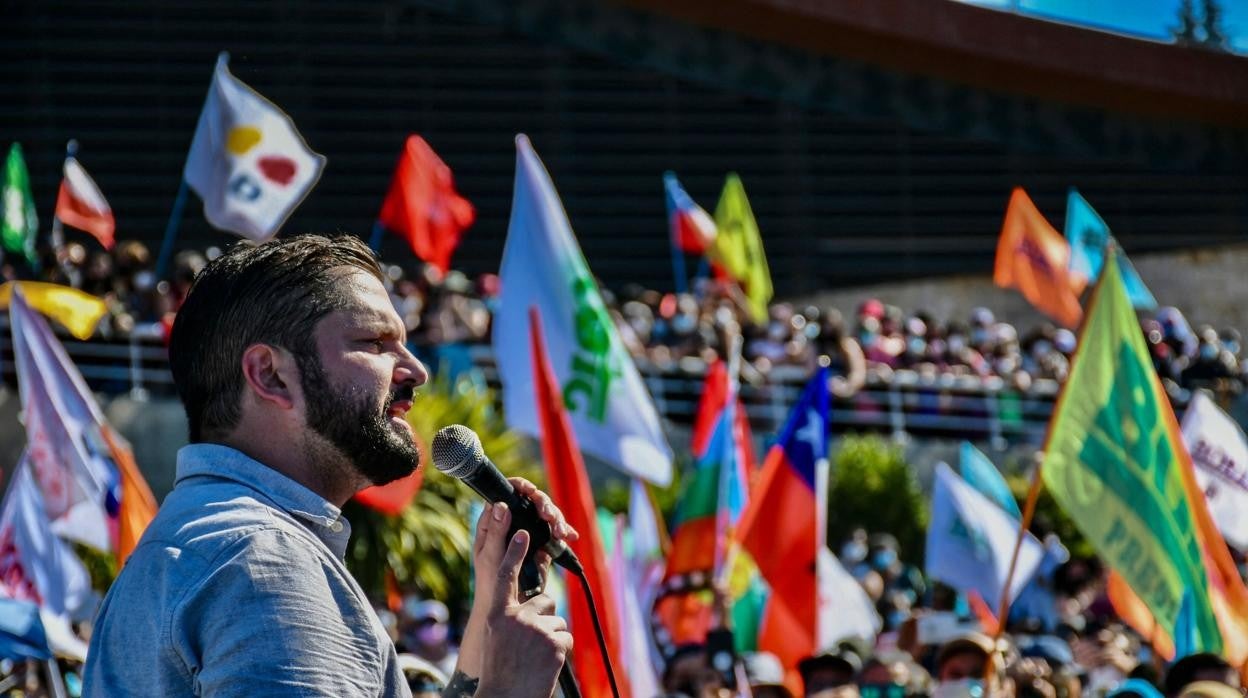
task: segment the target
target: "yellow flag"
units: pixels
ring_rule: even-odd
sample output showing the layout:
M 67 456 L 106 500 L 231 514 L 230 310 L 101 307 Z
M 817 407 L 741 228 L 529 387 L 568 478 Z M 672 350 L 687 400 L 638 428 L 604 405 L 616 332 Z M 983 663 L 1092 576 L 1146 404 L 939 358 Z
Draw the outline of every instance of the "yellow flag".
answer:
M 759 324 L 766 323 L 768 316 L 768 305 L 773 295 L 772 283 L 758 227 L 739 176 L 735 173 L 729 173 L 715 212 L 715 218 L 718 234 L 708 255 L 740 284 L 748 300 L 749 309 L 752 319 Z
M 62 324 L 76 339 L 85 340 L 92 336 L 100 320 L 107 311 L 106 303 L 99 298 L 70 287 L 50 283 L 30 281 L 0 283 L 0 310 L 8 310 L 14 286 L 19 286 L 26 301 L 30 307 Z

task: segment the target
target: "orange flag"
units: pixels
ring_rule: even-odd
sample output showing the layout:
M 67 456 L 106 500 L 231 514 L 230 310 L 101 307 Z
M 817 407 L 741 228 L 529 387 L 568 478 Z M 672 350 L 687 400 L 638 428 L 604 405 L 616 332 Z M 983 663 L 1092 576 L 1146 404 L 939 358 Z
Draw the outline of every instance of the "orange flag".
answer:
M 1078 296 L 1087 281 L 1068 272 L 1070 249 L 1066 239 L 1048 223 L 1020 186 L 1016 187 L 1011 196 L 999 238 L 994 271 L 994 283 L 1003 288 L 1015 288 L 1038 309 L 1069 328 L 1077 327 L 1082 317 Z
M 533 367 L 542 440 L 542 450 L 551 497 L 581 537 L 569 546 L 580 560 L 593 595 L 613 667 L 623 667 L 621 625 L 613 601 L 616 597 L 608 570 L 606 553 L 598 526 L 595 504 L 582 457 L 564 405 L 562 393 L 546 354 L 539 313 L 531 306 L 529 312 Z M 572 656 L 573 668 L 586 698 L 606 698 L 612 695 L 604 663 L 592 640 L 594 631 L 588 600 L 580 584 L 568 580 L 569 625 L 580 646 Z M 625 674 L 616 673 L 616 680 L 622 697 L 630 695 Z
M 121 482 L 121 492 L 118 519 L 118 539 L 115 552 L 119 565 L 123 564 L 136 546 L 143 532 L 154 517 L 158 507 L 153 494 L 138 468 L 129 445 L 108 426 L 104 425 L 101 430 L 101 434 L 119 471 Z

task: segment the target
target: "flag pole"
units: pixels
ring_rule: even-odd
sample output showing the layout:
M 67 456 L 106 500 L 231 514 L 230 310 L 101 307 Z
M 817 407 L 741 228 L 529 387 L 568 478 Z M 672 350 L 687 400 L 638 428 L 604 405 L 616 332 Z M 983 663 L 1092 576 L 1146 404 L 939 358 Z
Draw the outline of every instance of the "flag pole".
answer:
M 174 243 L 183 215 L 189 188 L 187 181 L 183 176 L 167 223 L 156 270 L 156 275 L 158 279 L 165 276 L 172 253 Z
M 51 243 L 53 248 L 54 254 L 60 251 L 64 245 L 63 225 L 54 207 L 51 232 Z M 75 157 L 78 149 L 78 142 L 74 139 L 70 139 L 66 144 L 66 150 L 65 161 Z M 64 168 L 63 166 L 62 182 L 61 186 L 64 186 Z M 60 254 L 55 254 L 58 258 Z
M 370 249 L 375 253 L 379 252 L 383 239 L 385 228 L 380 219 L 374 221 L 371 232 L 369 244 Z
M 1041 474 L 1043 463 L 1042 459 L 1036 463 L 1023 513 L 1000 598 L 997 626 L 993 634 L 993 642 L 994 652 L 990 653 L 986 662 L 984 679 L 986 686 L 995 670 L 995 649 L 1005 631 L 1010 605 L 1009 593 L 1023 542 L 1034 516 L 1042 484 Z

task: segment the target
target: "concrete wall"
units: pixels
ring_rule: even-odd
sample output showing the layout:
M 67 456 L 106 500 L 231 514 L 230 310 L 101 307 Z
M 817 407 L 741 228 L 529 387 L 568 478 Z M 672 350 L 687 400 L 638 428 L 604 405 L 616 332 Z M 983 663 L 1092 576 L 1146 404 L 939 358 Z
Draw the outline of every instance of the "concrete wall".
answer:
M 1177 306 L 1193 325 L 1208 323 L 1220 329 L 1229 326 L 1248 332 L 1248 244 L 1208 250 L 1192 250 L 1132 256 L 1132 262 L 1160 304 Z M 981 306 L 991 309 L 999 320 L 1010 322 L 1023 331 L 1046 320 L 1017 292 L 993 286 L 990 269 L 980 275 L 947 277 L 858 287 L 818 293 L 798 300 L 839 308 L 849 320 L 862 299 L 874 297 L 909 312 L 924 309 L 940 320 L 956 319 L 965 322 L 972 307 Z

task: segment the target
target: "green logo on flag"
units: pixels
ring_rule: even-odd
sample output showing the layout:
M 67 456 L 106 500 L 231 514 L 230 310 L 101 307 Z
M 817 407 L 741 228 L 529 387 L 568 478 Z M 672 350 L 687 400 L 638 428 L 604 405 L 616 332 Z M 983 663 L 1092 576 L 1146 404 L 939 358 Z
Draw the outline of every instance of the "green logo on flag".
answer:
M 1106 552 L 1124 578 L 1143 580 L 1132 587 L 1158 617 L 1177 617 L 1182 588 L 1205 588 L 1205 570 L 1197 564 L 1202 554 L 1179 475 L 1174 467 L 1177 460 L 1173 447 L 1159 421 L 1160 413 L 1154 392 L 1149 389 L 1149 375 L 1137 356 L 1124 342 L 1118 352 L 1118 370 L 1107 402 L 1100 409 L 1078 455 L 1082 462 L 1096 465 L 1093 472 L 1133 516 L 1150 523 L 1157 546 L 1148 546 L 1133 535 L 1131 522 L 1121 513 L 1112 517 L 1107 536 L 1109 548 Z M 1173 564 L 1177 575 L 1162 575 L 1159 566 Z M 1160 553 L 1169 563 L 1153 559 Z
M 563 397 L 566 407 L 572 412 L 582 412 L 594 422 L 604 423 L 612 383 L 623 374 L 620 358 L 613 349 L 611 320 L 592 280 L 588 275 L 579 274 L 574 277 L 571 288 L 575 304 L 575 321 L 577 348 L 571 355 L 571 376 L 563 385 Z

